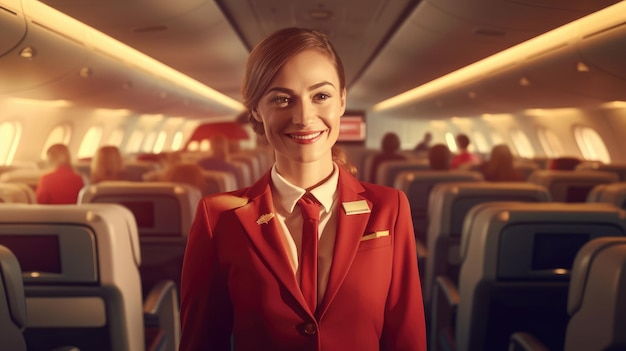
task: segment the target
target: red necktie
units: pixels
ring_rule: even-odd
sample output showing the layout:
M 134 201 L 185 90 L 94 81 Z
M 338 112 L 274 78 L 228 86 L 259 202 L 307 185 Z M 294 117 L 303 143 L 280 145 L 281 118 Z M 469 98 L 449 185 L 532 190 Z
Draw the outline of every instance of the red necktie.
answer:
M 313 312 L 316 310 L 317 300 L 317 256 L 318 236 L 319 214 L 319 205 L 312 195 L 306 194 L 297 201 L 302 213 L 303 219 L 302 239 L 300 263 L 301 283 L 301 289 L 304 297 Z

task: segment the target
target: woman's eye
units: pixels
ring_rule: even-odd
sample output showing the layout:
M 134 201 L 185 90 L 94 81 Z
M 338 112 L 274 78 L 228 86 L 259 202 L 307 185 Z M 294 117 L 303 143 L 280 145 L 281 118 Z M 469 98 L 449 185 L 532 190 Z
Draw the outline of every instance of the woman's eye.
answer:
M 272 102 L 278 105 L 285 105 L 289 103 L 289 98 L 285 96 L 276 96 L 271 99 Z
M 314 96 L 314 98 L 315 100 L 322 101 L 327 99 L 331 97 L 329 94 L 325 93 L 319 93 Z

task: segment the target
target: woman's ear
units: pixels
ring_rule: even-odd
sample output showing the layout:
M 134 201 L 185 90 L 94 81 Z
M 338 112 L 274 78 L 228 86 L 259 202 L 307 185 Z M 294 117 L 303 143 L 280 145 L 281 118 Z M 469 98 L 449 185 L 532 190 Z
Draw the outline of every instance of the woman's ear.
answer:
M 262 119 L 258 113 L 256 109 L 252 109 L 254 110 L 251 110 L 251 113 L 253 117 L 257 122 L 261 122 L 261 123 L 263 122 Z
M 347 93 L 345 88 L 344 88 L 341 93 L 341 111 L 340 116 L 343 116 L 345 112 L 346 108 L 346 97 Z

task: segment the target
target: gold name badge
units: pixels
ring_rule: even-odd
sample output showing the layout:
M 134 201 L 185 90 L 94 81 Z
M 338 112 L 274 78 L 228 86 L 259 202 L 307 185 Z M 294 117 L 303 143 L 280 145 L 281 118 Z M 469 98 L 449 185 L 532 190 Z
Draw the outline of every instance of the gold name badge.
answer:
M 347 215 L 353 215 L 357 214 L 370 213 L 371 211 L 368 204 L 365 200 L 360 200 L 356 201 L 346 202 L 342 203 L 342 205 L 344 210 Z

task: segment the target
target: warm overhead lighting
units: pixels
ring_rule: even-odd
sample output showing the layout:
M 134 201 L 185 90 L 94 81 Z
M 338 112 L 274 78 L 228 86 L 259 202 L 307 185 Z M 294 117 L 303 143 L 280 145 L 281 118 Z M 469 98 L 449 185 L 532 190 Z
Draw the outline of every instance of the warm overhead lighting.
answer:
M 19 53 L 20 57 L 28 59 L 32 59 L 35 55 L 36 53 L 35 49 L 29 46 L 27 46 L 20 50 Z
M 611 102 L 603 103 L 601 107 L 609 109 L 611 109 L 626 108 L 626 101 L 613 101 Z
M 316 20 L 327 20 L 331 18 L 332 18 L 333 14 L 331 11 L 323 9 L 313 9 L 315 10 L 310 10 L 308 13 L 310 18 Z
M 582 62 L 578 62 L 576 66 L 576 68 L 578 72 L 589 72 L 590 70 L 588 66 L 584 63 Z
M 527 41 L 498 53 L 453 72 L 393 97 L 378 103 L 372 108 L 375 112 L 399 107 L 464 85 L 471 81 L 508 67 L 517 65 L 528 58 L 560 45 L 567 48 L 567 43 L 578 41 L 582 33 L 591 33 L 622 24 L 626 17 L 626 1 L 622 1 L 613 5 Z
M 29 14 L 30 18 L 59 33 L 78 40 L 84 43 L 89 51 L 98 51 L 145 72 L 148 76 L 156 76 L 166 80 L 168 85 L 182 89 L 189 93 L 197 95 L 201 98 L 238 112 L 244 111 L 244 106 L 238 101 L 209 87 L 174 69 L 107 35 L 39 1 L 22 1 L 23 12 Z

